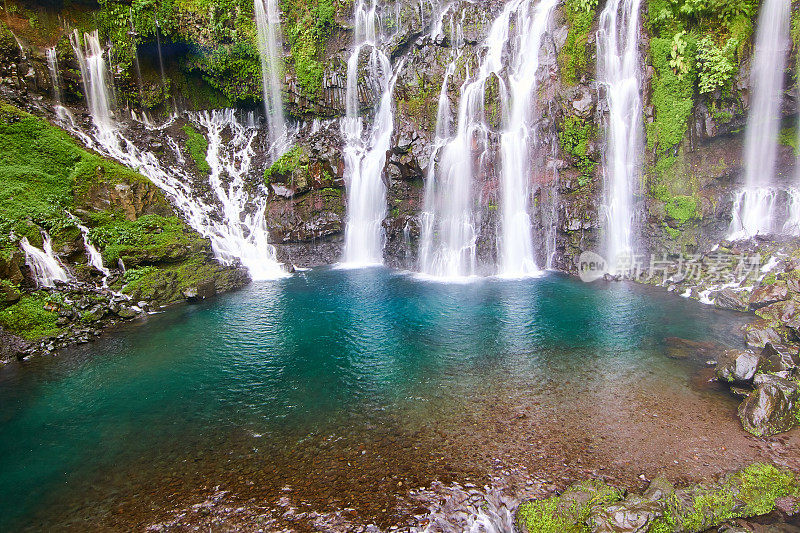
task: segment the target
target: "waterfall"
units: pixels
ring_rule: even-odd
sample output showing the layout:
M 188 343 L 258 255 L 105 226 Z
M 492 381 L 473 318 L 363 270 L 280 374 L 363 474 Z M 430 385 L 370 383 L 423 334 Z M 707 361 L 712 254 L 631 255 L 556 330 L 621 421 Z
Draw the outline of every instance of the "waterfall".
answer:
M 456 133 L 451 132 L 447 86 L 459 56 L 449 65 L 440 94 L 436 135 L 427 177 L 420 252 L 420 269 L 423 274 L 441 278 L 463 278 L 475 275 L 478 232 L 475 209 L 474 177 L 488 171 L 492 159 L 490 137 L 491 129 L 485 113 L 486 85 L 493 76 L 498 80 L 500 105 L 503 116 L 503 131 L 500 138 L 501 186 L 502 194 L 499 274 L 511 276 L 531 275 L 539 271 L 534 258 L 530 211 L 531 152 L 537 141 L 533 120 L 540 49 L 556 0 L 542 0 L 534 10 L 532 0 L 511 0 L 495 20 L 484 43 L 484 53 L 476 74 L 468 77 L 461 88 Z M 508 65 L 504 61 L 505 52 L 510 52 Z
M 775 219 L 775 204 L 774 175 L 776 170 L 779 132 L 781 116 L 781 102 L 786 64 L 790 43 L 790 0 L 766 0 L 763 4 L 759 15 L 757 35 L 751 73 L 752 98 L 745 135 L 745 187 L 736 197 L 729 233 L 731 239 L 747 238 L 755 235 L 780 231 L 779 221 Z
M 639 157 L 643 150 L 641 86 L 640 75 L 642 68 L 639 56 L 640 28 L 640 0 L 609 0 L 600 16 L 600 28 L 597 35 L 598 78 L 609 109 L 605 129 L 605 146 L 603 159 L 604 191 L 604 204 L 601 209 L 605 233 L 604 249 L 611 272 L 615 270 L 618 260 L 625 255 L 632 253 L 635 247 L 633 198 L 639 188 Z
M 532 14 L 529 0 L 520 3 L 516 10 L 518 34 L 516 40 L 511 42 L 513 54 L 508 67 L 510 110 L 507 126 L 501 136 L 502 171 L 501 184 L 501 230 L 499 242 L 500 262 L 500 274 L 506 277 L 521 277 L 539 273 L 534 254 L 530 208 L 531 201 L 530 184 L 532 175 L 531 160 L 531 150 L 538 143 L 537 132 L 534 122 L 534 112 L 537 108 L 537 73 L 539 66 L 539 56 L 545 34 L 549 26 L 552 12 L 557 0 L 541 0 Z
M 111 137 L 115 126 L 113 118 L 113 99 L 111 95 L 107 66 L 104 57 L 104 51 L 100 44 L 97 30 L 90 33 L 84 33 L 84 41 L 85 49 L 81 45 L 79 33 L 76 29 L 70 36 L 70 40 L 78 60 L 82 76 L 82 80 L 88 108 L 96 127 L 102 135 Z
M 29 243 L 27 237 L 22 238 L 20 245 L 26 256 L 26 263 L 31 269 L 39 287 L 54 287 L 56 281 L 64 282 L 68 282 L 70 278 L 65 269 L 61 266 L 52 249 L 52 244 L 50 236 L 45 232 L 43 232 L 43 251 Z
M 355 47 L 348 61 L 346 99 L 347 116 L 341 122 L 341 131 L 345 140 L 344 156 L 347 191 L 347 219 L 343 263 L 352 266 L 364 266 L 383 263 L 384 234 L 382 224 L 387 215 L 386 198 L 387 190 L 384 174 L 387 152 L 390 147 L 394 124 L 393 93 L 396 80 L 388 57 L 381 49 L 377 4 L 377 0 L 373 0 L 368 8 L 364 0 L 358 0 L 355 5 Z M 366 127 L 360 114 L 360 100 L 358 91 L 359 67 L 361 53 L 365 48 L 370 50 L 366 79 L 376 85 L 380 98 L 371 129 Z
M 274 144 L 285 137 L 287 131 L 284 114 L 282 95 L 282 55 L 283 48 L 280 30 L 280 17 L 277 5 L 277 0 L 255 0 L 254 4 L 258 39 L 258 46 L 261 64 L 264 99 L 269 128 L 270 140 Z
M 273 279 L 283 276 L 284 272 L 277 260 L 275 248 L 269 244 L 269 237 L 265 219 L 266 202 L 265 195 L 256 195 L 252 197 L 248 194 L 245 179 L 251 170 L 254 152 L 253 145 L 258 130 L 246 128 L 238 122 L 233 110 L 201 112 L 196 119 L 208 132 L 209 147 L 206 159 L 211 169 L 209 183 L 222 209 L 222 223 L 213 223 L 210 237 L 217 256 L 229 263 L 239 259 L 254 279 Z M 230 141 L 225 144 L 222 133 L 227 129 L 230 134 Z M 224 176 L 230 179 L 227 188 L 223 180 Z
M 61 90 L 56 48 L 54 47 L 46 49 L 46 59 L 51 78 L 53 91 L 53 97 L 56 103 L 56 106 L 60 107 L 62 103 L 62 94 Z

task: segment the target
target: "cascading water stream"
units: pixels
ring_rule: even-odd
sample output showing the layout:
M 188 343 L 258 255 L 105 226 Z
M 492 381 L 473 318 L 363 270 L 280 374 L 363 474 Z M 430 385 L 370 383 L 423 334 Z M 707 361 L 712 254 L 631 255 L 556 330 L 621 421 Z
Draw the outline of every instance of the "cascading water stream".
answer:
M 774 179 L 777 163 L 778 143 L 781 115 L 781 103 L 787 57 L 790 46 L 790 0 L 766 0 L 762 6 L 758 22 L 758 30 L 751 74 L 752 102 L 748 117 L 745 139 L 745 187 L 735 198 L 729 234 L 730 239 L 740 239 L 783 230 L 776 216 L 776 198 L 787 194 L 775 187 Z M 786 223 L 793 227 L 797 221 L 790 221 Z
M 609 0 L 600 17 L 600 28 L 597 35 L 599 82 L 608 107 L 603 165 L 605 196 L 601 211 L 604 224 L 604 248 L 610 271 L 615 271 L 620 259 L 635 250 L 635 215 L 633 207 L 634 197 L 639 187 L 639 158 L 643 149 L 642 130 L 643 114 L 641 98 L 641 62 L 639 56 L 640 28 L 640 0 Z
M 81 231 L 85 249 L 87 254 L 88 264 L 104 275 L 103 281 L 103 285 L 106 286 L 106 281 L 111 273 L 109 269 L 104 266 L 102 256 L 98 249 L 92 244 L 89 236 L 90 232 L 89 228 L 81 224 L 77 217 L 68 213 L 68 215 L 73 221 L 80 231 Z
M 451 62 L 440 94 L 436 136 L 427 179 L 420 252 L 420 269 L 423 274 L 441 278 L 463 278 L 475 275 L 478 234 L 474 198 L 474 177 L 488 171 L 488 165 L 493 156 L 489 140 L 491 129 L 485 113 L 485 96 L 489 79 L 495 76 L 499 84 L 500 107 L 503 113 L 504 130 L 501 136 L 501 183 L 503 199 L 500 239 L 500 273 L 509 276 L 531 275 L 539 272 L 534 258 L 530 214 L 531 151 L 537 141 L 532 121 L 540 49 L 556 0 L 542 0 L 531 15 L 532 0 L 512 0 L 493 23 L 484 44 L 485 51 L 475 76 L 468 77 L 461 89 L 456 132 L 451 138 L 449 107 L 446 88 L 458 57 Z M 505 51 L 511 52 L 509 65 L 504 62 Z M 510 77 L 507 85 L 503 78 L 507 71 Z
M 283 75 L 282 64 L 282 43 L 279 11 L 276 0 L 255 0 L 254 5 L 257 29 L 258 44 L 262 73 L 263 91 L 271 144 L 276 145 L 287 135 L 287 130 L 283 107 L 282 90 L 282 79 Z M 272 154 L 276 157 L 285 151 L 276 146 L 276 150 L 281 153 Z
M 53 252 L 51 238 L 46 232 L 43 232 L 43 249 L 40 249 L 30 244 L 27 237 L 23 237 L 20 242 L 20 246 L 25 254 L 26 260 L 26 264 L 30 267 L 39 287 L 54 287 L 56 281 L 65 282 L 69 281 L 70 277 L 66 271 L 61 265 Z
M 384 178 L 384 169 L 394 127 L 393 93 L 396 80 L 388 57 L 380 48 L 380 34 L 376 0 L 368 8 L 364 0 L 358 0 L 355 6 L 355 47 L 348 61 L 346 98 L 347 116 L 341 121 L 341 131 L 345 140 L 344 158 L 345 162 L 345 179 L 347 187 L 347 220 L 343 261 L 345 265 L 356 267 L 383 264 L 384 234 L 382 224 L 387 215 L 386 197 L 387 187 Z M 358 92 L 359 62 L 362 50 L 371 49 L 367 65 L 367 79 L 378 86 L 376 92 L 380 95 L 371 130 L 365 127 L 364 121 L 360 114 L 360 100 Z
M 244 180 L 252 171 L 253 144 L 259 130 L 242 126 L 237 119 L 233 110 L 218 111 L 190 116 L 196 124 L 208 129 L 209 145 L 207 158 L 211 171 L 208 182 L 213 195 L 213 204 L 203 200 L 202 193 L 193 190 L 192 184 L 195 179 L 181 168 L 164 166 L 153 152 L 140 149 L 126 137 L 112 120 L 111 103 L 107 86 L 107 70 L 96 32 L 84 36 L 88 53 L 84 55 L 77 33 L 73 34 L 73 45 L 81 67 L 88 105 L 96 128 L 94 138 L 74 127 L 70 130 L 90 147 L 117 160 L 147 177 L 167 194 L 192 228 L 211 240 L 216 257 L 225 264 L 239 262 L 248 269 L 253 280 L 274 279 L 286 275 L 276 258 L 275 248 L 268 244 L 268 233 L 264 218 L 265 203 L 257 193 L 254 198 L 247 192 Z M 230 140 L 224 143 L 222 133 L 227 129 L 230 133 Z M 178 144 L 164 132 L 170 146 Z M 223 181 L 229 178 L 227 189 Z

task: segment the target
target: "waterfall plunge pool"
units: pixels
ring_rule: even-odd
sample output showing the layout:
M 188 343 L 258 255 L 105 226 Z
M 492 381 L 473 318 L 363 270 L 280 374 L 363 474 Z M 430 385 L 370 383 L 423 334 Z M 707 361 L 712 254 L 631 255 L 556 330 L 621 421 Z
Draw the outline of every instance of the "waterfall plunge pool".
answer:
M 330 514 L 384 527 L 422 522 L 430 502 L 420 501 L 419 489 L 436 483 L 499 487 L 512 496 L 535 496 L 592 475 L 635 484 L 640 473 L 685 478 L 719 472 L 757 460 L 798 461 L 798 437 L 783 437 L 780 446 L 755 446 L 738 425 L 736 401 L 710 382 L 703 361 L 667 358 L 667 337 L 679 337 L 739 347 L 745 315 L 711 309 L 661 291 L 631 284 L 587 284 L 556 274 L 523 281 L 484 280 L 466 284 L 425 283 L 411 276 L 379 268 L 362 270 L 318 269 L 223 296 L 199 305 L 178 307 L 59 356 L 0 368 L 0 529 L 142 529 L 162 521 L 202 521 L 227 509 L 226 521 L 303 529 Z M 205 513 L 201 502 L 218 501 Z

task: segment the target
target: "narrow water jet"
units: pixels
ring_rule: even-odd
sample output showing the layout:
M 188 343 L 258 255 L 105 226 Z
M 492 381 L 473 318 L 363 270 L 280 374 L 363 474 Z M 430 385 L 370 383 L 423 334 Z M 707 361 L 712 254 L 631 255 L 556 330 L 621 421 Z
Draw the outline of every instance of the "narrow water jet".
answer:
M 56 47 L 46 49 L 46 58 L 52 84 L 52 95 L 57 107 L 62 105 L 61 79 L 59 72 Z
M 745 136 L 745 187 L 736 196 L 728 238 L 735 240 L 747 238 L 760 234 L 767 234 L 782 230 L 781 221 L 775 219 L 775 183 L 781 114 L 781 105 L 787 56 L 790 46 L 790 12 L 791 4 L 789 0 L 766 0 L 761 7 L 751 73 L 752 99 Z
M 103 281 L 103 285 L 106 286 L 106 282 L 111 273 L 109 269 L 104 266 L 102 255 L 100 252 L 92 243 L 89 236 L 90 230 L 79 221 L 75 216 L 68 213 L 69 216 L 81 232 L 85 250 L 87 255 L 88 264 L 104 275 Z
M 345 141 L 344 155 L 347 192 L 347 216 L 344 251 L 342 260 L 345 265 L 356 267 L 382 264 L 385 238 L 382 224 L 387 215 L 387 187 L 384 174 L 387 152 L 390 147 L 394 124 L 393 93 L 396 80 L 389 58 L 381 49 L 381 39 L 376 0 L 368 6 L 364 0 L 358 0 L 355 5 L 355 47 L 348 61 L 346 99 L 346 116 L 341 123 L 341 131 Z M 366 49 L 370 51 L 365 79 L 376 85 L 376 93 L 380 94 L 371 129 L 360 115 L 359 80 L 361 52 Z
M 287 131 L 283 107 L 282 90 L 283 73 L 282 64 L 282 55 L 283 48 L 280 23 L 280 16 L 276 0 L 255 0 L 254 6 L 257 29 L 258 45 L 262 74 L 263 94 L 271 144 L 275 145 L 286 135 Z M 274 159 L 281 154 L 273 154 Z
M 636 216 L 633 206 L 634 198 L 639 190 L 640 155 L 644 149 L 642 130 L 643 126 L 643 112 L 641 98 L 641 77 L 642 66 L 639 54 L 640 32 L 640 0 L 609 0 L 600 16 L 600 28 L 597 35 L 598 80 L 608 107 L 608 114 L 605 121 L 605 144 L 603 153 L 604 203 L 601 209 L 604 231 L 604 250 L 610 271 L 615 272 L 620 259 L 634 251 L 636 246 Z
M 30 268 L 39 287 L 54 287 L 56 281 L 65 282 L 69 281 L 70 277 L 64 268 L 63 268 L 53 252 L 51 237 L 45 232 L 43 232 L 43 250 L 34 246 L 28 241 L 27 237 L 23 237 L 20 242 L 20 246 L 25 254 L 26 259 L 26 263 Z

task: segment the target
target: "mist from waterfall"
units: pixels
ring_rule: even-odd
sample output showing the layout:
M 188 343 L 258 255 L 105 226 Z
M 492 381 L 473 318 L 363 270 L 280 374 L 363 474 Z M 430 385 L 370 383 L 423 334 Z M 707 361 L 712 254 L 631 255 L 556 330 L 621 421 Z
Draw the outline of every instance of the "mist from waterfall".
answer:
M 347 194 L 347 215 L 343 261 L 344 265 L 355 267 L 382 264 L 385 237 L 382 225 L 387 215 L 387 187 L 384 174 L 387 152 L 390 147 L 394 124 L 393 93 L 396 80 L 389 58 L 381 48 L 381 35 L 377 0 L 368 5 L 365 0 L 357 0 L 354 11 L 355 25 L 355 45 L 347 65 L 346 116 L 341 122 L 341 131 L 345 141 L 344 153 Z M 361 116 L 359 88 L 360 60 L 363 50 L 369 50 L 364 79 L 371 84 L 374 93 L 379 94 L 378 105 L 370 128 Z
M 787 57 L 791 45 L 790 36 L 790 16 L 791 2 L 787 0 L 765 0 L 759 14 L 757 34 L 751 72 L 751 103 L 745 135 L 744 162 L 745 168 L 745 187 L 735 198 L 731 224 L 729 230 L 729 239 L 740 239 L 782 231 L 786 221 L 778 220 L 776 198 L 786 193 L 779 190 L 775 183 L 781 116 L 781 105 Z
M 641 96 L 641 72 L 643 68 L 639 55 L 640 31 L 640 0 L 609 0 L 600 16 L 600 26 L 597 36 L 598 80 L 609 109 L 605 129 L 605 143 L 603 159 L 604 201 L 601 211 L 604 230 L 604 250 L 611 272 L 615 271 L 618 261 L 627 254 L 632 254 L 636 246 L 634 229 L 636 225 L 636 217 L 633 207 L 634 197 L 639 189 L 640 158 L 644 148 L 642 131 L 643 115 Z
M 258 45 L 262 74 L 263 93 L 271 143 L 274 145 L 287 135 L 287 128 L 284 114 L 282 94 L 283 62 L 283 47 L 281 34 L 280 15 L 277 4 L 277 0 L 255 0 L 254 5 L 257 29 Z M 276 157 L 281 154 L 274 154 Z
M 530 210 L 531 204 L 531 153 L 538 140 L 534 124 L 540 50 L 556 0 L 543 0 L 534 9 L 532 0 L 511 0 L 495 20 L 484 43 L 484 52 L 477 70 L 461 87 L 456 131 L 452 132 L 447 86 L 455 69 L 460 45 L 458 37 L 454 39 L 455 56 L 447 69 L 439 99 L 436 135 L 427 178 L 422 223 L 419 267 L 422 274 L 445 279 L 467 278 L 476 275 L 476 254 L 478 234 L 476 204 L 475 177 L 489 171 L 493 157 L 490 140 L 491 128 L 485 112 L 485 97 L 489 81 L 494 77 L 499 85 L 498 95 L 503 125 L 500 142 L 501 223 L 499 237 L 499 275 L 518 277 L 540 273 L 535 260 Z M 453 36 L 460 35 L 452 28 Z M 508 51 L 508 65 L 504 60 Z
M 191 227 L 203 236 L 210 239 L 216 258 L 226 264 L 241 263 L 255 280 L 280 278 L 286 274 L 277 259 L 275 248 L 269 244 L 268 233 L 264 216 L 266 195 L 257 187 L 252 194 L 244 180 L 256 172 L 252 167 L 253 144 L 259 132 L 254 123 L 251 127 L 244 126 L 236 117 L 234 110 L 224 110 L 188 115 L 191 120 L 208 131 L 208 150 L 206 158 L 211 170 L 207 183 L 212 201 L 206 202 L 203 190 L 194 190 L 192 184 L 196 179 L 182 168 L 163 164 L 158 156 L 149 151 L 138 148 L 134 142 L 124 136 L 122 129 L 114 123 L 112 116 L 108 71 L 96 32 L 84 35 L 86 45 L 85 54 L 76 31 L 71 38 L 81 69 L 87 102 L 96 130 L 92 137 L 73 125 L 69 129 L 89 147 L 102 153 L 141 173 L 166 193 Z M 162 127 L 162 132 L 169 146 L 178 145 Z M 173 116 L 165 126 L 175 120 Z
M 70 276 L 62 266 L 53 252 L 51 238 L 46 232 L 43 232 L 43 250 L 34 246 L 28 241 L 27 237 L 23 237 L 20 242 L 20 246 L 25 254 L 26 259 L 26 263 L 29 267 L 39 287 L 54 287 L 56 281 L 67 282 L 70 280 Z

